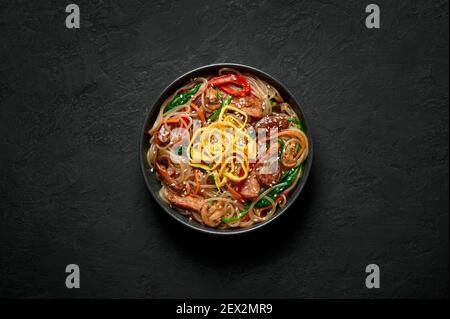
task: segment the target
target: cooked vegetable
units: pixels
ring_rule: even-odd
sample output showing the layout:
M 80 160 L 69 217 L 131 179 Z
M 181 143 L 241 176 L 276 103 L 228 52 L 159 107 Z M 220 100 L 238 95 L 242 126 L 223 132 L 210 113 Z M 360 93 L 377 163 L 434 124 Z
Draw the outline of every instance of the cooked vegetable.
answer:
M 206 122 L 205 116 L 203 110 L 199 107 L 196 106 L 194 102 L 193 104 L 191 101 L 191 107 L 196 111 L 201 122 L 204 123 Z
M 228 182 L 226 185 L 226 188 L 230 193 L 233 197 L 235 199 L 244 203 L 246 202 L 246 199 L 243 197 L 235 190 L 233 188 Z
M 280 144 L 280 154 L 282 154 L 284 149 L 285 144 L 283 140 L 282 139 L 278 139 L 278 143 Z
M 293 123 L 296 124 L 296 127 L 303 132 L 305 132 L 304 128 L 302 124 L 299 119 L 292 117 L 288 119 L 288 121 Z
M 218 96 L 221 101 L 221 105 L 219 109 L 218 109 L 208 117 L 208 120 L 209 122 L 217 120 L 223 107 L 230 104 L 232 98 L 231 96 L 227 96 L 224 100 L 222 94 L 218 94 Z
M 165 107 L 164 112 L 165 113 L 169 112 L 171 110 L 176 107 L 184 104 L 188 102 L 194 94 L 198 91 L 201 86 L 201 82 L 192 88 L 187 91 L 188 92 L 183 92 L 176 95 L 169 104 Z
M 273 106 L 277 103 L 275 99 L 271 98 L 270 101 L 270 105 Z
M 236 96 L 240 96 L 247 95 L 252 90 L 248 81 L 244 76 L 232 74 L 225 75 L 216 77 L 209 80 L 208 85 L 218 87 L 225 92 L 231 95 Z M 234 84 L 243 88 L 240 90 L 236 90 L 230 84 Z
M 250 204 L 247 204 L 241 212 L 236 216 L 235 216 L 228 218 L 224 218 L 223 216 L 222 220 L 221 218 L 222 222 L 227 223 L 238 221 L 240 220 L 248 214 L 249 210 Z
M 303 166 L 297 166 L 299 167 L 292 168 L 287 171 L 282 178 L 279 184 L 273 186 L 271 190 L 266 194 L 266 197 L 271 198 L 269 199 L 275 200 L 275 198 L 285 190 L 290 187 L 295 180 L 302 167 Z M 257 202 L 254 207 L 257 208 L 261 208 L 266 207 L 270 205 L 270 201 L 265 198 L 263 198 Z

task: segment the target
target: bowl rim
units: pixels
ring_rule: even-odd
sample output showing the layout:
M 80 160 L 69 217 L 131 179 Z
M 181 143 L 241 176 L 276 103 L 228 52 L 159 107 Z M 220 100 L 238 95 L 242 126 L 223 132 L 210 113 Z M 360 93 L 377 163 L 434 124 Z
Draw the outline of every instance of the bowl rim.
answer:
M 201 66 L 188 71 L 179 76 L 164 88 L 157 96 L 150 108 L 146 109 L 146 114 L 139 139 L 139 157 L 141 169 L 147 188 L 154 199 L 165 212 L 180 223 L 191 229 L 204 233 L 216 235 L 223 235 L 227 236 L 248 233 L 261 228 L 271 223 L 282 215 L 295 202 L 305 186 L 311 170 L 313 157 L 313 147 L 311 129 L 310 123 L 303 110 L 302 105 L 289 89 L 277 79 L 271 75 L 255 67 L 237 63 L 220 62 Z M 269 84 L 275 84 L 277 89 L 281 88 L 294 101 L 300 112 L 307 130 L 309 146 L 309 152 L 305 164 L 303 174 L 293 193 L 289 196 L 285 206 L 278 208 L 275 214 L 269 219 L 247 228 L 218 229 L 206 226 L 196 222 L 189 222 L 187 218 L 172 208 L 159 197 L 159 195 L 152 190 L 147 172 L 148 169 L 144 154 L 144 150 L 149 143 L 147 136 L 148 128 L 153 109 L 160 107 L 160 101 L 166 99 L 171 93 L 176 85 L 183 81 L 196 77 L 191 75 L 212 68 L 222 68 L 224 67 L 235 68 L 243 72 L 253 73 L 258 76 L 261 75 L 269 79 L 272 83 Z

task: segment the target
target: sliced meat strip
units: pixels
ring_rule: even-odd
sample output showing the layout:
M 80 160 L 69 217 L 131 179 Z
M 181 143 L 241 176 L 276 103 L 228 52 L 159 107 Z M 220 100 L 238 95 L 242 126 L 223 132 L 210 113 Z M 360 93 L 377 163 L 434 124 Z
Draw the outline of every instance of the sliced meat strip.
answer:
M 256 174 L 257 173 L 252 172 L 248 178 L 245 181 L 240 192 L 240 194 L 246 198 L 250 199 L 254 199 L 255 198 L 259 195 L 260 189 L 260 185 L 257 179 Z
M 280 165 L 277 165 L 279 166 L 275 169 L 275 173 L 271 174 L 266 174 L 258 173 L 257 175 L 257 179 L 260 184 L 267 187 L 270 187 L 278 183 L 281 177 L 281 173 L 282 173 Z
M 238 98 L 236 97 L 232 99 L 231 104 L 233 106 L 240 109 L 248 115 L 254 118 L 258 119 L 262 117 L 263 113 L 263 107 L 262 102 L 259 98 L 252 96 L 244 96 Z
M 155 164 L 155 168 L 161 179 L 166 185 L 175 190 L 180 191 L 183 189 L 183 186 L 181 185 L 175 180 L 176 176 L 176 169 L 173 165 L 169 164 L 165 166 L 157 162 Z
M 274 185 L 279 182 L 282 173 L 281 166 L 279 162 L 278 155 L 279 143 L 273 143 L 264 155 L 260 158 L 258 162 L 255 166 L 256 176 L 259 183 L 264 186 L 270 187 Z
M 279 130 L 288 128 L 289 126 L 289 120 L 288 122 L 289 117 L 287 114 L 275 113 L 271 113 L 273 114 L 264 117 L 258 121 L 255 125 L 255 129 L 263 128 L 267 129 L 278 128 Z
M 184 197 L 179 195 L 174 192 L 167 190 L 165 195 L 167 199 L 171 204 L 180 208 L 185 209 L 192 211 L 200 212 L 203 205 L 204 205 L 204 201 L 201 197 L 189 195 Z

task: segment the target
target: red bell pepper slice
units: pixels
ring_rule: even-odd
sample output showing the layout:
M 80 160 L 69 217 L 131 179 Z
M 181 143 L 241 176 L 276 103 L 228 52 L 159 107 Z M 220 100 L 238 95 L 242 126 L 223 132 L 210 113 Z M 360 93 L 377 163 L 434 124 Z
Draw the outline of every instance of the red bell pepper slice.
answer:
M 235 96 L 241 96 L 246 95 L 250 93 L 251 89 L 250 85 L 247 79 L 243 76 L 231 74 L 215 77 L 209 80 L 209 86 L 216 86 L 228 94 Z M 234 84 L 243 88 L 240 90 L 236 90 L 230 84 Z

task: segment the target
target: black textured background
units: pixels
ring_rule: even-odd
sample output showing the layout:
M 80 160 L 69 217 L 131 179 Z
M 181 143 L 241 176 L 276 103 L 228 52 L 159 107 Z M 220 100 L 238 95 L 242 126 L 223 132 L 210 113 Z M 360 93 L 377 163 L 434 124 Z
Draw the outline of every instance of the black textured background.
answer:
M 366 1 L 190 1 L 75 1 L 81 8 L 81 29 L 68 30 L 64 26 L 66 1 L 0 1 L 0 171 L 0 297 L 323 297 L 332 298 L 449 297 L 448 109 L 448 1 L 375 1 L 381 7 L 381 29 L 366 29 L 364 23 Z M 138 141 L 145 114 L 161 90 L 176 77 L 193 68 L 215 62 L 237 62 L 257 67 L 281 80 L 302 103 L 311 124 L 315 147 L 313 170 L 304 192 L 291 210 L 273 224 L 248 236 L 221 238 L 199 234 L 180 226 L 155 205 L 144 184 L 138 161 Z M 81 267 L 81 289 L 66 290 L 64 268 L 71 262 Z M 365 265 L 376 262 L 381 268 L 381 289 L 365 289 Z

